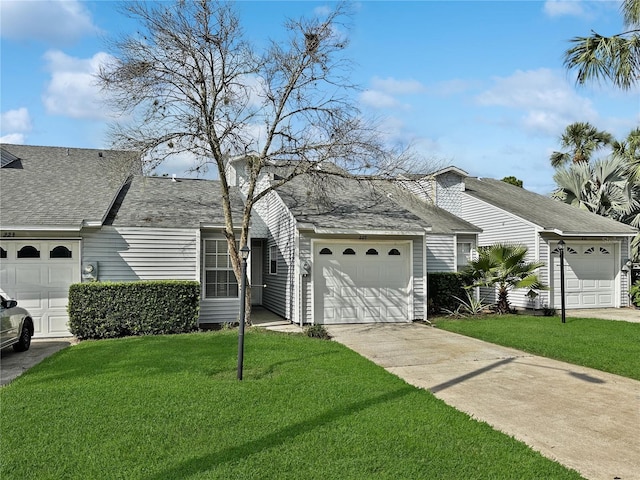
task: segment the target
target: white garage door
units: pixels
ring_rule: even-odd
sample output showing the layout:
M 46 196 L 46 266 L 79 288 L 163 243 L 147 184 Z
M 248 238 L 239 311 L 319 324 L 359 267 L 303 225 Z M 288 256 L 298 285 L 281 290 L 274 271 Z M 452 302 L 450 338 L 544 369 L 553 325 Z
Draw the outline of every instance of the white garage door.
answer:
M 34 318 L 35 337 L 57 337 L 69 335 L 67 309 L 69 285 L 80 281 L 79 254 L 80 250 L 79 241 L 59 240 L 13 240 L 0 243 L 1 248 L 0 273 L 0 285 L 3 295 L 18 300 L 20 306 L 26 308 Z
M 410 318 L 410 250 L 409 243 L 379 243 L 345 242 L 343 243 L 315 243 L 314 248 L 313 280 L 314 284 L 314 322 L 321 324 L 391 322 L 408 322 Z
M 615 307 L 615 257 L 613 244 L 566 244 L 565 249 L 565 300 L 567 308 L 588 308 Z M 554 286 L 554 304 L 557 308 L 561 305 L 559 255 L 554 254 Z

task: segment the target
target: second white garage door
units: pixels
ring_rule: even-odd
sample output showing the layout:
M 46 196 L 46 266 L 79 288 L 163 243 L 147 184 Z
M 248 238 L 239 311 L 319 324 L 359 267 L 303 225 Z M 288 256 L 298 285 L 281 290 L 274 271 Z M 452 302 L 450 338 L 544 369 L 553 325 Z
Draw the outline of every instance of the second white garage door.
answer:
M 410 322 L 410 296 L 411 288 L 410 243 L 375 243 L 355 242 L 325 243 L 317 242 L 314 246 L 313 280 L 314 284 L 314 322 L 321 324 L 392 322 Z
M 0 253 L 2 257 L 0 261 L 0 288 L 5 296 L 18 300 L 20 306 L 28 310 L 34 321 L 34 337 L 56 337 L 69 336 L 67 307 L 69 286 L 73 283 L 80 281 L 80 271 L 79 260 L 80 246 L 79 241 L 69 240 L 37 240 L 8 240 L 0 243 Z
M 592 308 L 615 307 L 615 264 L 614 245 L 605 243 L 595 243 L 591 244 L 567 244 L 565 248 L 565 299 L 567 308 Z M 554 301 L 555 306 L 561 306 L 560 291 L 560 278 L 559 255 L 554 254 Z

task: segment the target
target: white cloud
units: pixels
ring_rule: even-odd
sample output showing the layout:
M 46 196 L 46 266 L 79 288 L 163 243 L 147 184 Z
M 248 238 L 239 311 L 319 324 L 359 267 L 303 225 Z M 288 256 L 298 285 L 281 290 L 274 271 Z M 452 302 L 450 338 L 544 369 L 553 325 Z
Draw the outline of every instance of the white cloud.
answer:
M 366 90 L 360 94 L 360 101 L 365 105 L 375 108 L 390 108 L 397 107 L 400 103 L 392 96 L 383 92 L 375 90 Z
M 24 144 L 26 139 L 26 138 L 24 134 L 16 133 L 11 133 L 13 134 L 8 134 L 1 137 L 0 138 L 0 143 L 15 144 Z
M 400 80 L 389 77 L 383 79 L 378 77 L 374 77 L 371 82 L 371 89 L 365 90 L 360 96 L 360 101 L 367 106 L 380 109 L 385 108 L 410 108 L 410 105 L 401 103 L 395 96 L 410 95 L 427 91 L 423 84 L 415 80 Z
M 547 0 L 544 4 L 543 10 L 547 15 L 552 17 L 567 16 L 582 16 L 585 14 L 582 3 L 579 1 L 573 0 L 569 1 L 565 0 Z
M 60 51 L 54 50 L 46 53 L 45 58 L 48 70 L 52 73 L 43 96 L 43 101 L 48 113 L 76 118 L 95 119 L 109 119 L 109 112 L 104 103 L 104 96 L 97 84 L 95 76 L 101 65 L 113 59 L 106 53 L 100 52 L 88 59 L 83 59 L 72 57 Z
M 11 110 L 4 112 L 0 115 L 0 129 L 4 135 L 0 138 L 0 142 L 5 143 L 20 144 L 24 144 L 26 140 L 26 134 L 32 130 L 32 123 L 30 115 L 27 108 L 22 107 L 22 108 Z
M 50 45 L 66 45 L 74 42 L 86 35 L 94 35 L 100 31 L 94 24 L 89 11 L 82 3 L 76 0 L 40 0 L 36 1 L 14 0 L 0 0 L 0 18 L 1 34 L 3 38 L 15 40 L 37 40 L 46 42 Z
M 372 84 L 373 89 L 382 91 L 389 94 L 398 95 L 404 95 L 425 92 L 425 87 L 421 82 L 414 80 L 399 80 L 394 78 L 388 77 L 384 79 L 373 77 Z
M 0 117 L 0 123 L 2 131 L 9 132 L 18 132 L 25 133 L 31 131 L 32 127 L 31 119 L 27 108 L 22 107 L 22 108 L 7 111 L 2 113 Z
M 598 116 L 590 100 L 579 96 L 571 87 L 565 78 L 548 69 L 540 69 L 529 71 L 517 71 L 509 77 L 497 77 L 493 79 L 494 86 L 476 97 L 476 102 L 482 106 L 497 106 L 524 112 L 520 122 L 523 127 L 529 131 L 548 134 L 555 134 L 569 124 L 575 121 L 589 121 L 594 122 Z

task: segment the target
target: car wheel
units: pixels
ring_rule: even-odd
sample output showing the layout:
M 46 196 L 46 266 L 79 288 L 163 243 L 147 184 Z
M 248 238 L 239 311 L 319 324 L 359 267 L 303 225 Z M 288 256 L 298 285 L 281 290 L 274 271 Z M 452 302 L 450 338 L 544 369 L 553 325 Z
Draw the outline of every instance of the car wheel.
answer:
M 23 324 L 19 339 L 17 343 L 13 345 L 14 351 L 19 352 L 27 351 L 30 347 L 31 341 L 31 329 L 29 328 L 29 324 L 25 321 Z

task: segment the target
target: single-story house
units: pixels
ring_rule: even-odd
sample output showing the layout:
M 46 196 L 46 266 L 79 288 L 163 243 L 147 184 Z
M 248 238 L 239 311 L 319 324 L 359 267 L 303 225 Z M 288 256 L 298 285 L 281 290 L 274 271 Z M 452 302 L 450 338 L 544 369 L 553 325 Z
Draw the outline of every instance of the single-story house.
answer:
M 628 291 L 630 283 L 630 243 L 637 230 L 629 226 L 495 179 L 469 177 L 467 173 L 455 167 L 449 167 L 428 175 L 420 175 L 404 178 L 403 185 L 417 195 L 445 209 L 482 229 L 478 236 L 478 246 L 484 246 L 502 242 L 523 244 L 528 247 L 530 261 L 540 261 L 546 263 L 539 271 L 540 278 L 551 288 L 546 291 L 539 291 L 537 296 L 528 296 L 525 290 L 514 291 L 509 297 L 513 306 L 524 308 L 560 307 L 560 270 L 558 242 L 564 240 L 566 308 L 587 308 L 624 307 L 629 305 Z M 495 292 L 484 289 L 481 293 L 489 302 L 495 300 Z
M 610 276 L 597 282 L 597 305 L 605 305 L 604 296 L 614 297 L 610 306 L 624 306 L 624 291 L 628 284 L 621 269 L 629 246 L 630 228 L 588 213 L 580 225 L 589 225 L 578 232 L 570 221 L 549 227 L 508 207 L 479 198 L 480 188 L 460 170 L 453 167 L 433 175 L 404 179 L 404 188 L 388 183 L 336 177 L 322 185 L 299 177 L 265 196 L 255 206 L 250 229 L 249 279 L 252 292 L 252 301 L 295 323 L 404 322 L 427 317 L 427 274 L 438 271 L 457 272 L 474 254 L 476 246 L 507 238 L 527 243 L 539 258 L 548 259 L 551 269 L 542 277 L 554 279 L 553 244 L 561 237 L 567 241 L 567 258 L 575 248 L 581 257 L 615 259 L 606 265 Z M 17 300 L 33 314 L 37 337 L 68 336 L 66 307 L 69 284 L 82 281 L 123 281 L 164 279 L 198 280 L 201 284 L 200 323 L 237 322 L 239 310 L 239 290 L 227 252 L 219 181 L 142 176 L 137 159 L 129 152 L 3 144 L 0 177 L 0 291 Z M 244 203 L 245 177 L 244 158 L 231 159 L 228 166 L 234 215 L 239 220 Z M 544 208 L 568 208 L 576 218 L 584 213 L 523 190 L 520 195 L 535 195 L 535 202 L 552 202 Z M 591 286 L 582 266 L 569 262 L 582 290 Z M 264 172 L 260 189 L 275 180 L 276 171 Z M 537 306 L 555 301 L 542 292 Z M 493 185 L 488 189 L 499 191 L 502 185 Z M 482 205 L 473 210 L 474 200 Z M 528 198 L 521 201 L 537 206 Z

